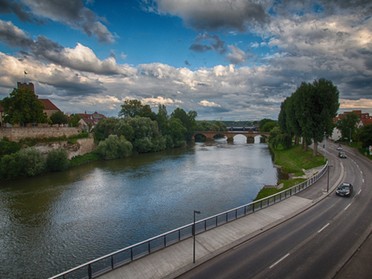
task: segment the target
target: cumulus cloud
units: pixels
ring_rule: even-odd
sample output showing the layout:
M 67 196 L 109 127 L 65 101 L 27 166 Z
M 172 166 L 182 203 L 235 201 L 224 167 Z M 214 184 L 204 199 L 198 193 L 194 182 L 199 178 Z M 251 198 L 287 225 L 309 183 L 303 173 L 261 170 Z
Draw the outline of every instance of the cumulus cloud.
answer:
M 203 100 L 199 102 L 200 105 L 204 107 L 221 107 L 220 105 L 214 102 L 209 101 L 205 100 Z
M 269 19 L 264 7 L 261 3 L 256 1 L 236 0 L 235 1 L 229 0 L 157 0 L 155 4 L 150 7 L 153 12 L 155 10 L 159 13 L 169 14 L 180 17 L 187 25 L 193 28 L 201 30 L 233 29 L 241 31 L 246 30 L 248 26 L 267 23 Z
M 63 1 L 55 0 L 23 0 L 20 2 L 16 2 L 13 0 L 0 0 L 0 13 L 15 13 L 22 21 L 36 22 L 41 23 L 41 19 L 48 19 L 65 24 L 71 27 L 82 31 L 90 36 L 95 36 L 101 42 L 111 43 L 115 41 L 115 37 L 102 22 L 106 21 L 105 19 L 98 16 L 91 10 L 85 7 L 82 0 L 67 0 Z
M 79 43 L 78 42 L 75 48 L 65 48 L 57 43 L 52 41 L 40 35 L 35 41 L 31 38 L 22 30 L 10 22 L 7 22 L 0 20 L 0 40 L 11 46 L 23 48 L 23 50 L 36 57 L 44 59 L 62 66 L 68 67 L 76 70 L 108 75 L 115 74 L 120 74 L 125 75 L 129 74 L 124 67 L 120 67 L 113 56 L 103 60 L 98 59 L 97 57 L 91 49 Z

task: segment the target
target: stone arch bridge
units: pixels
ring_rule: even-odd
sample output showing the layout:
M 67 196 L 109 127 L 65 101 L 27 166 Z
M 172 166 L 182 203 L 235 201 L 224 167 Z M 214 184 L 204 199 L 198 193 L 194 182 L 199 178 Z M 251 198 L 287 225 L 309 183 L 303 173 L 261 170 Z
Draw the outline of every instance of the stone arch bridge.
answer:
M 227 140 L 227 142 L 233 142 L 236 135 L 242 135 L 246 136 L 247 140 L 247 143 L 255 143 L 255 139 L 258 135 L 260 138 L 260 143 L 266 143 L 270 133 L 266 132 L 250 131 L 251 130 L 241 131 L 234 131 L 228 130 L 226 131 L 196 131 L 194 134 L 194 140 L 197 135 L 201 135 L 205 137 L 206 141 L 213 141 L 213 140 L 225 137 Z

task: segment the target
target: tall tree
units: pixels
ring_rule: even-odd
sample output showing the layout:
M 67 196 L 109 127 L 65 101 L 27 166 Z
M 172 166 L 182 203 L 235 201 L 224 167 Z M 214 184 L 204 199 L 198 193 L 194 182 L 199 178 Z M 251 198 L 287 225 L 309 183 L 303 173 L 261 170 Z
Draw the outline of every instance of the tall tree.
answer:
M 179 108 L 176 108 L 171 115 L 171 118 L 177 118 L 180 120 L 181 120 L 182 125 L 186 128 L 186 140 L 188 141 L 192 140 L 192 137 L 194 133 L 196 125 L 196 121 L 195 119 L 197 115 L 198 114 L 194 111 L 189 111 L 187 114 L 183 109 Z
M 329 136 L 332 134 L 333 126 L 333 120 L 337 113 L 339 106 L 339 92 L 336 86 L 332 82 L 325 79 L 314 80 L 313 85 L 313 92 L 310 105 L 311 105 L 313 113 L 312 114 L 312 138 L 314 146 L 313 150 L 315 156 L 317 153 L 318 143 L 322 141 L 325 136 Z
M 359 117 L 354 113 L 347 113 L 345 117 L 339 120 L 336 124 L 336 126 L 341 132 L 342 139 L 347 140 L 350 142 L 351 142 L 352 136 L 353 135 L 355 134 L 356 126 L 359 120 Z
M 121 106 L 121 110 L 119 113 L 119 118 L 120 116 L 129 117 L 137 117 L 135 116 L 142 117 L 147 117 L 151 119 L 151 120 L 155 120 L 156 119 L 156 115 L 151 109 L 149 105 L 144 105 L 138 100 L 132 99 L 134 100 L 125 100 L 124 104 Z
M 43 110 L 43 105 L 40 101 L 35 93 L 27 88 L 19 88 L 13 90 L 8 97 L 4 98 L 1 102 L 4 109 L 5 116 L 3 121 L 13 124 L 18 124 L 22 126 L 31 123 L 44 123 L 47 121 L 47 117 Z

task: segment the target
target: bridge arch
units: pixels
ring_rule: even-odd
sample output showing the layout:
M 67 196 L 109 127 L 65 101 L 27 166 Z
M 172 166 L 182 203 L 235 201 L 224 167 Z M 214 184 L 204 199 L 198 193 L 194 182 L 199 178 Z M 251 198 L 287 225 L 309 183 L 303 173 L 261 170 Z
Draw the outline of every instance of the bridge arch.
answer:
M 234 137 L 238 135 L 242 135 L 246 137 L 247 141 L 245 142 L 250 143 L 255 143 L 255 138 L 260 137 L 259 143 L 265 143 L 267 138 L 269 135 L 269 133 L 253 131 L 234 131 L 228 130 L 230 131 L 196 131 L 194 134 L 194 140 L 197 141 L 201 141 L 199 140 L 197 139 L 203 139 L 202 141 L 213 141 L 216 139 L 225 137 L 227 141 L 228 142 L 232 142 L 234 141 Z

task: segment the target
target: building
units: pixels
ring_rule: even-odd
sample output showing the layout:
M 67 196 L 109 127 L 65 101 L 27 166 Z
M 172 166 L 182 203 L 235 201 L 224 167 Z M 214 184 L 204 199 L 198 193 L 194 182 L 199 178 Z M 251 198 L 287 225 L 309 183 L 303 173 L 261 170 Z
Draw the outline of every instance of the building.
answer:
M 104 115 L 97 112 L 95 112 L 92 114 L 87 114 L 86 112 L 84 113 L 80 113 L 78 114 L 80 117 L 81 118 L 79 122 L 80 127 L 84 130 L 90 132 L 101 119 L 107 118 Z
M 48 99 L 37 99 L 42 103 L 43 107 L 43 112 L 47 115 L 48 119 L 53 113 L 60 111 L 60 110 L 53 102 Z M 37 97 L 38 97 L 35 92 L 35 88 L 33 83 L 27 83 L 17 82 L 17 89 L 27 90 L 34 93 L 36 96 Z M 0 126 L 4 126 L 3 119 L 5 114 L 4 111 L 3 107 L 0 104 Z
M 53 103 L 48 99 L 39 99 L 39 101 L 43 104 L 44 110 L 43 110 L 49 118 L 53 113 L 60 111 L 60 109 Z M 33 83 L 25 83 L 17 82 L 17 88 L 19 89 L 28 90 L 32 92 L 38 97 L 35 92 L 35 88 Z

